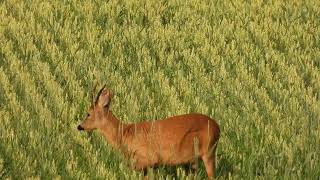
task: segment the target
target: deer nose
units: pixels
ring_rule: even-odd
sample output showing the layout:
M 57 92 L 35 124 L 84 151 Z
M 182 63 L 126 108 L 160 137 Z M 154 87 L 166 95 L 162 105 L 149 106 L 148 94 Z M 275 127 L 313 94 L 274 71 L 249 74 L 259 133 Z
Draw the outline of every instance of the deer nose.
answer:
M 77 128 L 79 131 L 84 130 L 84 129 L 80 124 Z

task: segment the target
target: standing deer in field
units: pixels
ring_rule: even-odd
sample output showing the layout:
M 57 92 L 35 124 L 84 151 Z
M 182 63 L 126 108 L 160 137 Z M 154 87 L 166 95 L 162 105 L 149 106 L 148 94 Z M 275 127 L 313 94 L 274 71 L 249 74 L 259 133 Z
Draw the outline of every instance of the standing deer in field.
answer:
M 219 125 L 212 119 L 207 116 L 200 114 L 188 114 L 170 117 L 165 119 L 151 122 L 142 122 L 130 124 L 126 124 L 119 121 L 110 109 L 110 104 L 112 96 L 110 91 L 104 89 L 105 85 L 99 92 L 97 97 L 89 109 L 86 119 L 78 126 L 78 130 L 92 131 L 96 129 L 103 134 L 109 144 L 129 158 L 134 169 L 145 171 L 148 167 L 152 167 L 160 165 L 176 165 L 189 163 L 194 164 L 197 159 L 202 159 L 204 163 L 208 177 L 214 177 L 215 165 L 215 153 L 220 132 Z

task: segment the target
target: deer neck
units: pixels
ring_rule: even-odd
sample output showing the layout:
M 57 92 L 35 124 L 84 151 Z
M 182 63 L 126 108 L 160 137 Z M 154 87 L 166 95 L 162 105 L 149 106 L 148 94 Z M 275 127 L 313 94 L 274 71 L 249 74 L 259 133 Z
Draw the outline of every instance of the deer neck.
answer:
M 118 135 L 120 133 L 118 133 L 121 126 L 123 126 L 123 125 L 114 115 L 111 110 L 108 110 L 105 115 L 104 124 L 99 130 L 103 135 L 109 144 L 116 148 L 120 146 L 120 139 Z

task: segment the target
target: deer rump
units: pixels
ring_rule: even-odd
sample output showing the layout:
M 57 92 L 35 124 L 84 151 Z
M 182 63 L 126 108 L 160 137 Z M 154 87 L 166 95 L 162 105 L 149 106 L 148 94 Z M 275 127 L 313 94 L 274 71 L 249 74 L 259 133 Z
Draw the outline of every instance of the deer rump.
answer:
M 189 163 L 194 163 L 199 158 L 205 156 L 209 157 L 214 156 L 214 152 L 216 148 L 216 144 L 219 138 L 219 128 L 216 122 L 207 116 L 199 114 L 188 114 L 186 115 L 175 116 L 163 120 L 159 120 L 151 122 L 144 122 L 124 125 L 119 132 L 120 132 L 121 150 L 130 161 L 134 169 L 141 170 L 146 169 L 144 168 L 160 165 L 175 165 Z

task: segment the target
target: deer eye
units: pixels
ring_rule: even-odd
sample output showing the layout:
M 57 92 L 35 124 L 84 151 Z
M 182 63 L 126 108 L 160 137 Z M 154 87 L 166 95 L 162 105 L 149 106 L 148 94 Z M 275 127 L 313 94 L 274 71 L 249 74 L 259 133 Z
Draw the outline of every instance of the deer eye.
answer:
M 89 115 L 91 114 L 87 113 L 87 117 L 91 116 Z

